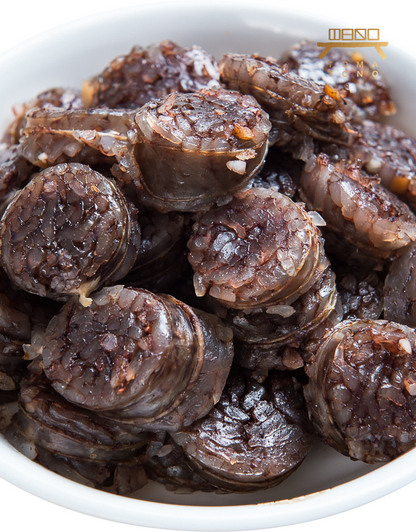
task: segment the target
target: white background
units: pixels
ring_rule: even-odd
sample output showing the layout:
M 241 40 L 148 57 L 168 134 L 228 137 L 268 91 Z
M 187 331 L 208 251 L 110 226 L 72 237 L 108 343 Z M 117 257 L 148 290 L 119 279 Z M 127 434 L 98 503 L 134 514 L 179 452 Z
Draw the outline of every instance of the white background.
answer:
M 338 1 L 330 0 L 287 1 L 274 0 L 273 4 L 305 12 L 309 11 L 315 16 L 338 18 L 341 23 L 340 27 L 367 27 L 380 28 L 382 39 L 404 48 L 415 56 L 416 42 L 411 38 L 414 33 L 413 20 L 413 10 L 405 0 L 380 1 L 376 3 L 365 3 L 361 0 Z M 32 532 L 47 532 L 57 529 L 61 532 L 95 530 L 102 532 L 149 532 L 153 529 L 115 523 L 87 516 L 62 508 L 31 495 L 0 479 L 0 520 L 2 529 L 11 527 L 18 532 L 28 529 Z M 125 0 L 76 0 L 65 2 L 47 0 L 13 1 L 2 2 L 0 25 L 0 53 L 12 46 L 38 33 L 65 22 L 98 12 L 139 3 Z M 416 481 L 409 485 L 377 501 L 339 515 L 308 523 L 275 529 L 275 532 L 324 532 L 338 530 L 368 530 L 380 532 L 402 529 L 414 526 L 413 510 L 416 499 Z M 137 42 L 143 45 L 149 44 Z

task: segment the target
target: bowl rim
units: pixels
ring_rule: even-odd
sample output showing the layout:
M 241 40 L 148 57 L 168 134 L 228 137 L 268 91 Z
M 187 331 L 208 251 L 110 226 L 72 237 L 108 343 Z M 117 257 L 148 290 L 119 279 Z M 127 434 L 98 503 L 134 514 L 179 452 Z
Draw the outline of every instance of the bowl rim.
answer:
M 413 456 L 415 451 L 411 451 L 376 469 L 355 479 L 327 489 L 291 499 L 235 506 L 209 506 L 174 504 L 140 500 L 116 495 L 85 486 L 63 477 L 24 457 L 0 435 L 0 443 L 3 439 L 0 467 L 0 476 L 7 481 L 24 490 L 48 501 L 72 510 L 89 515 L 127 524 L 176 530 L 197 531 L 221 530 L 225 531 L 252 530 L 277 527 L 307 522 L 337 514 L 373 501 L 413 481 L 415 476 L 416 464 Z M 53 492 L 48 488 L 51 483 L 55 486 Z M 369 493 L 369 485 L 373 489 Z
M 0 435 L 0 477 L 32 494 L 61 506 L 89 515 L 127 524 L 178 530 L 254 530 L 262 528 L 272 528 L 311 521 L 339 513 L 370 502 L 402 487 L 416 479 L 415 449 L 387 464 L 360 477 L 331 488 L 291 499 L 235 506 L 195 506 L 147 501 L 114 495 L 79 484 L 58 475 L 24 457 Z M 56 32 L 69 34 L 80 31 L 91 24 L 98 25 L 114 16 L 132 16 L 142 12 L 158 9 L 176 10 L 178 5 L 194 10 L 200 17 L 204 8 L 226 11 L 238 5 L 239 10 L 246 10 L 253 6 L 252 2 L 244 0 L 213 1 L 208 3 L 203 2 L 196 4 L 190 0 L 186 0 L 175 3 L 157 0 L 152 2 L 139 2 L 134 5 L 105 11 L 70 21 L 33 36 L 5 51 L 0 57 L 0 63 L 14 64 L 19 55 L 32 46 L 47 43 Z M 331 21 L 330 17 L 323 19 L 311 11 L 283 8 L 270 2 L 261 1 L 256 4 L 256 9 L 271 11 L 287 19 L 300 19 L 304 23 L 310 21 L 315 26 L 326 28 Z M 412 56 L 400 49 L 400 55 Z M 54 490 L 48 488 L 52 483 Z M 349 488 L 354 482 L 354 489 Z M 238 518 L 235 512 L 238 507 Z

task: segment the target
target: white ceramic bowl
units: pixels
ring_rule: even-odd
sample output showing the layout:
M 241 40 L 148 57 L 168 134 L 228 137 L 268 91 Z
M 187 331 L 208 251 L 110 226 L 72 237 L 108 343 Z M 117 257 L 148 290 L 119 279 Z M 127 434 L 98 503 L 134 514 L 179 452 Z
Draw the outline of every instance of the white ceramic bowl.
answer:
M 133 498 L 117 496 L 86 487 L 65 479 L 28 460 L 0 437 L 0 476 L 27 491 L 55 503 L 77 511 L 110 520 L 151 527 L 185 530 L 252 530 L 305 522 L 347 510 L 381 497 L 416 479 L 416 450 L 380 467 L 352 461 L 324 445 L 317 444 L 298 470 L 280 486 L 254 494 L 222 495 L 199 493 L 180 497 L 151 482 Z M 0 100 L 2 104 L 0 115 L 0 131 L 11 121 L 11 106 L 25 101 L 43 90 L 56 86 L 80 86 L 82 80 L 101 71 L 115 55 L 127 53 L 134 44 L 146 45 L 170 38 L 182 45 L 198 44 L 218 58 L 225 52 L 257 53 L 277 56 L 291 44 L 301 39 L 326 40 L 331 21 L 323 21 L 283 10 L 270 4 L 239 2 L 238 9 L 234 3 L 212 2 L 208 5 L 182 2 L 163 5 L 155 2 L 90 17 L 47 32 L 11 50 L 0 58 Z M 399 114 L 390 121 L 415 136 L 416 108 L 404 104 L 411 101 L 416 79 L 416 61 L 389 44 L 386 60 L 382 61 L 373 49 L 365 55 L 381 64 L 380 71 L 388 80 L 399 107 Z

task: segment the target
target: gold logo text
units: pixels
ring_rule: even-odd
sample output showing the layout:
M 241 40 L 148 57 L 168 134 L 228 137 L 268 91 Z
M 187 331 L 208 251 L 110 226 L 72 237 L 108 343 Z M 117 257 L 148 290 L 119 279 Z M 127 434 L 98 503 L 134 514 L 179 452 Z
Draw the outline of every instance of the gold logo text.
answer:
M 379 41 L 380 31 L 378 28 L 368 28 L 370 29 L 360 28 L 355 29 L 349 28 L 330 28 L 328 34 L 329 42 L 318 42 L 316 46 L 324 48 L 319 56 L 321 59 L 326 56 L 329 51 L 333 48 L 344 48 L 367 47 L 374 47 L 382 58 L 383 59 L 387 58 L 382 48 L 387 46 L 388 42 Z
M 359 69 L 364 69 L 364 60 L 360 59 L 356 61 L 356 77 L 358 78 L 364 76 L 364 70 Z M 349 64 L 346 60 L 342 64 L 344 70 L 340 73 L 345 77 L 349 77 L 352 73 L 348 70 Z M 379 73 L 376 69 L 378 68 L 377 62 L 374 61 L 372 65 L 371 72 L 373 77 L 378 77 Z M 334 61 L 328 61 L 328 68 L 335 68 Z M 332 77 L 333 70 L 328 70 L 329 77 Z M 356 55 L 358 59 L 358 53 L 353 55 L 353 60 L 355 55 Z

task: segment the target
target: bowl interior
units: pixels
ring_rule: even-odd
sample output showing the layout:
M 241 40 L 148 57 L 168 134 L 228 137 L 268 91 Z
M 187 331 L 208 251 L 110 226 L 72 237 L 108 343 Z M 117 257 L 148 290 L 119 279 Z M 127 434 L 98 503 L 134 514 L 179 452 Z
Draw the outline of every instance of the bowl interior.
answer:
M 314 42 L 325 40 L 334 22 L 317 20 L 295 12 L 284 11 L 270 4 L 243 2 L 238 4 L 213 2 L 208 5 L 196 5 L 184 2 L 161 4 L 155 2 L 83 19 L 47 32 L 11 50 L 0 59 L 0 73 L 2 80 L 0 88 L 0 128 L 4 129 L 12 118 L 12 106 L 25 101 L 42 91 L 55 86 L 80 87 L 83 80 L 99 72 L 117 55 L 126 53 L 135 45 L 146 45 L 168 39 L 185 46 L 197 44 L 220 59 L 223 52 L 258 53 L 277 57 L 290 45 L 303 38 Z M 25 489 L 54 502 L 85 513 L 132 524 L 194 530 L 252 529 L 291 524 L 325 516 L 368 502 L 397 488 L 416 478 L 415 450 L 404 457 L 382 467 L 352 461 L 318 442 L 300 468 L 280 486 L 254 494 L 226 495 L 199 493 L 183 495 L 169 492 L 152 481 L 133 498 L 115 496 L 78 485 L 45 470 L 18 453 L 0 437 L 0 470 L 5 478 Z M 416 60 L 389 46 L 384 60 L 372 49 L 365 54 L 390 84 L 398 109 L 398 115 L 389 121 L 416 137 L 416 106 L 408 106 L 416 80 Z M 40 477 L 47 479 L 47 487 L 41 487 Z M 209 509 L 216 506 L 216 513 Z

